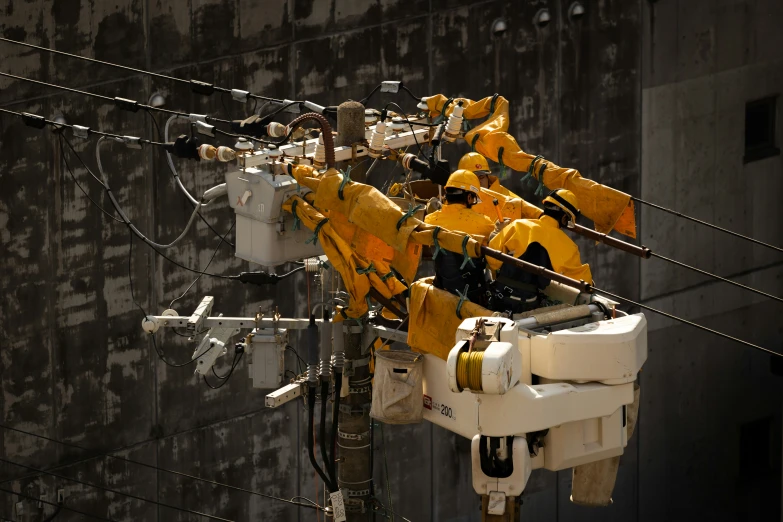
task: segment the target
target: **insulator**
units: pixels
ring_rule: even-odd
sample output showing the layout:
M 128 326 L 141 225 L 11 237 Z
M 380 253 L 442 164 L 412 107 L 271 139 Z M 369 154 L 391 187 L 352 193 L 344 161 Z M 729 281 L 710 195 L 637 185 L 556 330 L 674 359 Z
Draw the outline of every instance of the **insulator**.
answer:
M 319 135 L 319 138 L 315 148 L 314 156 L 313 160 L 315 164 L 319 166 L 323 166 L 326 161 L 325 148 L 324 144 L 323 135 Z
M 215 161 L 217 154 L 217 149 L 213 146 L 209 144 L 203 144 L 198 147 L 197 151 L 200 158 L 205 161 Z
M 417 105 L 417 109 L 418 108 L 422 110 L 427 110 L 428 106 L 427 102 L 429 98 L 430 97 L 422 97 L 420 101 Z
M 307 381 L 312 385 L 316 384 L 318 380 L 318 373 L 319 369 L 318 364 L 309 364 L 307 370 Z
M 303 138 L 308 131 L 308 129 L 300 126 L 295 129 L 291 135 L 291 139 L 297 140 Z M 287 127 L 287 133 L 290 132 L 290 128 Z
M 237 155 L 236 151 L 235 151 L 229 147 L 221 146 L 217 148 L 216 156 L 219 162 L 227 162 L 232 161 L 236 159 Z
M 382 153 L 386 134 L 386 123 L 380 120 L 376 125 L 372 134 L 368 152 L 369 156 L 376 158 L 380 157 Z
M 453 110 L 447 122 L 443 138 L 447 141 L 454 142 L 459 135 L 462 128 L 463 119 L 462 115 L 464 110 L 461 101 Z
M 304 261 L 306 271 L 312 273 L 318 271 L 320 264 L 320 260 L 317 258 L 306 258 Z
M 274 145 L 270 144 L 265 152 L 269 157 L 271 159 L 275 159 L 279 158 L 282 154 L 282 152 Z
M 332 365 L 335 370 L 342 370 L 345 365 L 345 356 L 344 352 L 340 351 L 332 354 Z
M 371 125 L 375 123 L 379 120 L 379 114 L 377 110 L 375 109 L 366 109 L 365 112 L 365 123 Z
M 397 132 L 401 131 L 405 129 L 405 124 L 402 117 L 394 117 L 390 126 L 392 130 Z
M 281 137 L 286 136 L 288 131 L 286 126 L 278 122 L 270 122 L 267 127 L 267 134 L 272 137 Z
M 331 363 L 327 360 L 321 360 L 319 366 L 319 373 L 323 380 L 325 378 L 330 378 L 332 371 Z
M 412 160 L 416 159 L 416 154 L 406 153 L 402 158 L 401 163 L 404 168 L 410 170 L 411 168 L 411 164 Z
M 457 363 L 457 373 L 456 377 L 458 386 L 462 389 L 468 389 L 474 391 L 482 391 L 482 368 L 484 355 L 484 351 L 475 351 L 471 352 L 463 352 L 459 353 Z
M 245 138 L 240 137 L 235 145 L 235 149 L 241 151 L 250 151 L 254 149 L 253 143 L 249 141 Z

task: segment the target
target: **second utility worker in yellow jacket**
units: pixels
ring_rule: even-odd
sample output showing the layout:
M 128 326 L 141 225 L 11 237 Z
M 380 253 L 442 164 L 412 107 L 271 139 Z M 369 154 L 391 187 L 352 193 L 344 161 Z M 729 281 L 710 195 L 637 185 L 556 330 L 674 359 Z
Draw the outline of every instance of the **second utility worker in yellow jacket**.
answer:
M 513 221 L 502 229 L 490 242 L 489 246 L 494 249 L 575 279 L 592 284 L 592 276 L 588 264 L 582 264 L 578 247 L 561 229 L 571 221 L 575 223 L 579 213 L 576 196 L 571 191 L 560 189 L 553 192 L 543 200 L 544 213 L 539 219 L 522 219 Z M 488 264 L 496 278 L 492 284 L 490 308 L 494 311 L 519 313 L 540 307 L 544 301 L 543 290 L 549 285 L 550 280 L 494 259 L 488 259 Z
M 464 155 L 459 161 L 458 169 L 464 169 L 473 172 L 479 179 L 480 187 L 500 194 L 508 198 L 521 198 L 500 184 L 499 179 L 495 176 L 491 175 L 488 163 L 484 156 L 475 152 L 471 152 Z
M 425 223 L 458 232 L 469 234 L 480 240 L 489 236 L 495 229 L 493 221 L 471 209 L 479 200 L 479 181 L 476 175 L 466 170 L 457 170 L 451 174 L 445 187 L 445 203 L 441 209 L 426 216 Z M 434 285 L 455 294 L 463 292 L 467 285 L 468 299 L 478 304 L 487 305 L 487 283 L 484 272 L 486 264 L 482 258 L 472 258 L 472 263 L 464 263 L 464 255 L 443 250 L 439 252 L 434 260 L 436 273 Z

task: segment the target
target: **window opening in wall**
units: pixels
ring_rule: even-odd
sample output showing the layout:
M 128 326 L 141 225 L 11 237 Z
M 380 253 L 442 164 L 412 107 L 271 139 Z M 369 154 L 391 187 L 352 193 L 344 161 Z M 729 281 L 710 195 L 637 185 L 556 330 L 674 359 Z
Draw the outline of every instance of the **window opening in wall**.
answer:
M 746 103 L 745 120 L 745 145 L 744 164 L 780 154 L 780 150 L 777 146 L 776 128 L 777 96 L 773 96 Z

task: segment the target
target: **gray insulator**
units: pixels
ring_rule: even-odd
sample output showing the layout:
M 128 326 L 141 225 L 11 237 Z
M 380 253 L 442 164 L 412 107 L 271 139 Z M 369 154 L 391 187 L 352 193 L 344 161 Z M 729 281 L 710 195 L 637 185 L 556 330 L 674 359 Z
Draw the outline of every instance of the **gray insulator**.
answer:
M 307 374 L 307 380 L 309 384 L 314 385 L 318 382 L 318 365 L 314 365 L 310 364 L 312 365 L 308 365 Z
M 342 351 L 336 351 L 332 358 L 332 365 L 335 370 L 342 370 L 345 365 L 345 353 Z
M 328 379 L 331 375 L 332 368 L 329 360 L 321 360 L 319 367 L 319 374 L 322 378 L 326 378 Z

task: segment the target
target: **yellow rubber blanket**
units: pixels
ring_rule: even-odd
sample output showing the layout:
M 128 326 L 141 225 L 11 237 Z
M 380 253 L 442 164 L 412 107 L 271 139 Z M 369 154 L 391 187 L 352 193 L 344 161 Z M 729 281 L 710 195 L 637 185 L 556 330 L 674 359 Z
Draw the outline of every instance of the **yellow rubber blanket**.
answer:
M 553 163 L 524 152 L 513 137 L 507 132 L 509 123 L 508 112 L 508 102 L 501 97 L 497 97 L 493 112 L 487 121 L 465 134 L 465 141 L 474 146 L 476 151 L 493 161 L 498 162 L 499 152 L 503 148 L 502 159 L 504 164 L 517 172 L 527 172 L 533 163 L 531 173 L 536 180 L 543 176 L 542 182 L 550 189 L 564 188 L 570 190 L 577 196 L 581 212 L 594 222 L 596 230 L 603 233 L 608 233 L 613 229 L 627 236 L 636 238 L 636 228 L 633 202 L 628 194 L 585 178 L 576 170 L 558 166 Z M 426 101 L 431 116 L 450 115 L 458 101 L 462 100 L 464 109 L 463 117 L 469 119 L 480 118 L 488 115 L 492 96 L 475 102 L 467 99 L 456 99 L 445 107 L 448 100 L 444 95 L 434 95 Z
M 458 297 L 448 292 L 434 287 L 432 283 L 433 278 L 426 278 L 415 282 L 410 288 L 410 300 L 408 334 L 407 343 L 416 351 L 432 354 L 446 361 L 449 352 L 455 344 L 456 332 L 463 319 L 479 316 L 490 316 L 494 313 L 470 301 L 464 301 L 460 309 L 460 316 L 457 315 Z
M 331 264 L 341 275 L 351 300 L 345 314 L 352 318 L 358 318 L 366 314 L 368 309 L 366 299 L 371 287 L 375 289 L 388 299 L 404 291 L 407 288 L 392 275 L 389 266 L 382 261 L 375 260 L 371 262 L 356 253 L 338 231 L 343 225 L 332 222 L 333 217 L 328 218 L 317 210 L 300 196 L 295 196 L 284 203 L 283 209 L 293 213 L 295 203 L 295 214 L 307 228 L 318 232 L 318 239 Z

